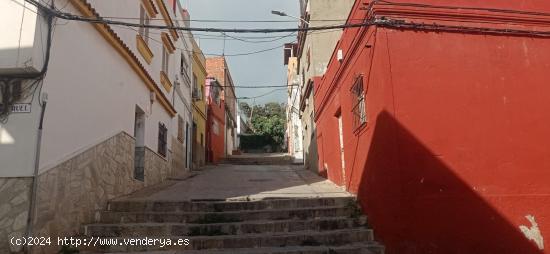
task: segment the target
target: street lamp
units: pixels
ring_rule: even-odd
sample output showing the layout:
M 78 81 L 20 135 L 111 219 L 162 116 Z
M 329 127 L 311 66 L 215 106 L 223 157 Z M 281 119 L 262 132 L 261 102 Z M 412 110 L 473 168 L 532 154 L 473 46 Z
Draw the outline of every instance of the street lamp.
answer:
M 295 19 L 298 20 L 302 21 L 308 25 L 310 25 L 310 23 L 306 20 L 302 18 L 290 15 L 282 11 L 272 10 L 271 13 L 275 15 L 286 17 L 290 17 Z

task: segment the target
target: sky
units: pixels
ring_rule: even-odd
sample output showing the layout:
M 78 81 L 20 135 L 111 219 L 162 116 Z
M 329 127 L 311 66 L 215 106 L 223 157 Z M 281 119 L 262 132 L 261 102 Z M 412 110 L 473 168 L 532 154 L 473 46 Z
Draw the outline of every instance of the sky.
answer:
M 257 42 L 252 43 L 225 37 L 225 53 L 231 75 L 236 86 L 249 86 L 286 85 L 286 77 L 287 69 L 283 62 L 283 44 L 296 41 L 296 34 L 286 32 L 274 34 L 236 34 L 230 33 L 226 35 Z M 298 21 L 289 17 L 282 17 L 271 14 L 272 10 L 283 11 L 293 16 L 299 16 L 299 0 L 181 0 L 184 8 L 188 8 L 192 20 L 221 20 L 240 21 L 244 20 L 263 21 L 282 21 L 275 23 L 265 23 L 255 22 L 243 23 L 223 22 L 219 23 L 195 21 L 190 22 L 192 27 L 229 28 L 289 28 L 297 27 Z M 286 88 L 270 88 L 254 89 L 236 88 L 237 97 L 251 97 L 269 94 L 254 100 L 250 99 L 244 100 L 250 104 L 263 104 L 267 102 L 286 102 Z M 224 39 L 220 33 L 210 33 L 206 37 L 204 32 L 196 32 L 195 37 L 206 57 L 210 54 L 222 54 L 224 50 Z M 247 53 L 269 49 L 279 47 L 279 48 L 260 53 L 244 56 L 230 56 L 228 55 Z M 284 38 L 271 38 L 255 39 L 243 38 L 242 37 L 288 36 Z

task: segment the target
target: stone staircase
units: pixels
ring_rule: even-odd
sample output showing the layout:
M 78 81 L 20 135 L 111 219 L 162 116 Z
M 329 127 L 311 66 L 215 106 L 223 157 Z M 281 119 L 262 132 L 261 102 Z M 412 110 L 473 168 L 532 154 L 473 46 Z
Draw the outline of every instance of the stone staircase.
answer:
M 100 214 L 96 224 L 83 226 L 83 233 L 86 238 L 98 237 L 103 240 L 117 240 L 118 244 L 91 248 L 91 253 L 154 253 L 161 254 L 184 253 L 195 254 L 218 253 L 253 254 L 275 253 L 280 254 L 349 254 L 353 253 L 380 254 L 384 253 L 384 248 L 373 240 L 373 231 L 367 227 L 366 219 L 358 208 L 352 197 L 335 197 L 329 198 L 278 199 L 268 199 L 253 201 L 186 201 L 182 202 L 118 201 L 110 202 L 107 209 Z M 129 245 L 121 241 L 131 239 L 170 239 L 173 244 L 163 247 L 158 244 L 153 246 Z
M 279 154 L 271 156 L 264 156 L 256 155 L 256 156 L 248 154 L 243 155 L 229 156 L 223 159 L 221 164 L 245 165 L 289 165 L 294 164 L 291 156 Z

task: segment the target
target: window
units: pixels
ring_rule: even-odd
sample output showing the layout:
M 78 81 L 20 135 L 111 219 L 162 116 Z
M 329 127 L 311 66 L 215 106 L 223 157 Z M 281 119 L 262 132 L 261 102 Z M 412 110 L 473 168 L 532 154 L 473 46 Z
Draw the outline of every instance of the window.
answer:
M 310 114 L 310 126 L 313 126 L 311 127 L 315 126 L 314 123 L 314 112 L 313 110 Z M 311 139 L 314 139 L 315 137 L 315 128 L 312 128 L 311 133 Z
M 196 75 L 194 73 L 193 76 L 193 98 L 197 100 L 201 100 L 202 99 L 202 95 L 201 91 L 198 86 L 198 80 Z
M 145 9 L 141 4 L 140 7 L 140 25 L 150 25 L 150 18 L 147 13 Z M 138 33 L 139 31 L 139 34 L 146 43 L 148 44 L 149 38 L 149 28 L 145 27 L 140 27 Z
M 166 47 L 163 46 L 162 49 L 162 70 L 167 76 L 168 74 L 169 68 L 169 64 L 170 54 L 166 48 Z
M 354 84 L 351 89 L 352 96 L 354 104 L 352 109 L 354 125 L 354 128 L 358 128 L 367 122 L 366 107 L 365 96 L 363 84 L 363 75 L 359 75 L 356 79 Z
M 213 84 L 210 89 L 211 89 L 211 96 L 216 104 L 221 107 L 220 89 L 220 87 L 216 84 L 218 83 L 210 83 Z
M 167 148 L 167 130 L 166 126 L 162 123 L 159 123 L 158 143 L 158 153 L 163 156 L 166 156 Z
M 212 131 L 215 135 L 219 135 L 220 134 L 219 131 L 219 126 L 218 122 L 214 119 L 212 123 Z
M 306 58 L 307 70 L 311 69 L 310 68 L 311 62 L 311 48 L 309 45 L 307 49 Z
M 181 54 L 180 65 L 180 73 L 183 75 L 187 75 L 188 64 L 184 54 Z
M 180 116 L 178 116 L 178 133 L 177 137 L 180 142 L 183 143 L 184 141 L 183 131 L 184 125 L 184 121 L 182 117 Z
M 183 77 L 185 82 L 184 83 L 188 86 L 190 86 L 192 81 L 191 82 L 190 78 L 188 74 L 189 66 L 188 60 L 185 55 L 185 54 L 182 53 L 181 55 L 180 62 L 180 73 Z
M 305 71 L 306 70 L 302 69 L 301 77 L 302 87 L 305 87 L 306 83 L 305 75 Z

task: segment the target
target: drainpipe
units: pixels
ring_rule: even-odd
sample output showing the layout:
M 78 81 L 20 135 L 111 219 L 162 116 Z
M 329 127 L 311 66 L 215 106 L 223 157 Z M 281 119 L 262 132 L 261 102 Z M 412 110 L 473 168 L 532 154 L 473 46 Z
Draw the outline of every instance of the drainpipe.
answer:
M 43 99 L 42 97 L 43 103 L 41 106 L 41 111 L 39 125 L 37 135 L 37 139 L 35 155 L 35 161 L 34 170 L 32 178 L 31 197 L 29 207 L 27 222 L 27 226 L 26 237 L 32 237 L 33 231 L 33 227 L 34 217 L 36 209 L 37 190 L 38 184 L 38 178 L 40 157 L 41 143 L 42 138 L 43 124 L 45 112 L 47 104 L 47 94 L 44 94 Z M 25 253 L 30 253 L 30 246 L 26 245 L 24 249 Z

